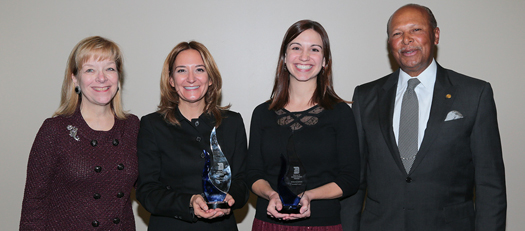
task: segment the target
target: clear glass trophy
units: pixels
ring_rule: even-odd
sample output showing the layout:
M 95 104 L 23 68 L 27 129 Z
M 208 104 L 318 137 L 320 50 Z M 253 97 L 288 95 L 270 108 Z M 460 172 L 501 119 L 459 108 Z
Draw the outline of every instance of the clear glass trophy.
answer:
M 306 171 L 299 158 L 295 151 L 293 139 L 293 133 L 288 140 L 286 156 L 281 154 L 281 167 L 278 180 L 278 193 L 282 202 L 283 208 L 279 213 L 294 214 L 298 214 L 301 207 L 299 203 L 301 198 L 303 194 L 306 189 Z
M 209 209 L 222 208 L 229 208 L 228 203 L 224 201 L 231 184 L 231 168 L 218 143 L 215 128 L 213 129 L 210 136 L 211 156 L 206 150 L 203 151 L 205 155 L 205 163 L 202 176 L 204 196 L 207 202 Z

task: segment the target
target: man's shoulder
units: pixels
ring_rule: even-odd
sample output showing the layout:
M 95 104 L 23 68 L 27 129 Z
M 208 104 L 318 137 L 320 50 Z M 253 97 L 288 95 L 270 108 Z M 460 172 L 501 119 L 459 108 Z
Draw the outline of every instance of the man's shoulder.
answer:
M 367 91 L 369 91 L 373 89 L 379 88 L 383 86 L 388 82 L 386 81 L 392 81 L 392 79 L 390 79 L 395 77 L 395 73 L 397 73 L 399 72 L 395 72 L 393 73 L 391 73 L 373 81 L 362 84 L 356 87 L 356 89 Z
M 474 87 L 475 86 L 479 86 L 481 87 L 486 85 L 487 81 L 466 75 L 449 69 L 443 68 L 443 69 L 447 75 L 452 84 L 458 86 L 464 85 L 465 86 L 470 86 Z

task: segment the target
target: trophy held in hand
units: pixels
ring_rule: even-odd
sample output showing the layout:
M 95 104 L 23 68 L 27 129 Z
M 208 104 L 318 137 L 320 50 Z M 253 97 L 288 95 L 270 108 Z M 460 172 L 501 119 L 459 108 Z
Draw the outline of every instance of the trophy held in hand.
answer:
M 292 214 L 296 214 L 300 212 L 301 205 L 299 203 L 303 194 L 306 189 L 306 172 L 295 150 L 293 139 L 293 133 L 288 140 L 286 156 L 281 153 L 281 167 L 278 182 L 278 191 L 283 207 L 280 213 Z
M 202 177 L 203 183 L 204 199 L 205 197 L 209 209 L 221 208 L 222 209 L 231 207 L 224 200 L 229 190 L 231 183 L 231 168 L 218 143 L 216 133 L 216 129 L 214 127 L 210 136 L 211 155 L 204 149 L 205 159 L 205 164 Z

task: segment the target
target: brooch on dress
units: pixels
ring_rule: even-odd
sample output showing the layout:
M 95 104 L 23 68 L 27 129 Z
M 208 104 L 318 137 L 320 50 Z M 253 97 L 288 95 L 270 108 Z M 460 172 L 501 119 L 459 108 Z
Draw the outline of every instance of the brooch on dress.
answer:
M 71 125 L 68 125 L 67 128 L 70 131 L 69 135 L 75 139 L 77 141 L 79 141 L 79 137 L 77 135 L 78 128 L 75 127 Z

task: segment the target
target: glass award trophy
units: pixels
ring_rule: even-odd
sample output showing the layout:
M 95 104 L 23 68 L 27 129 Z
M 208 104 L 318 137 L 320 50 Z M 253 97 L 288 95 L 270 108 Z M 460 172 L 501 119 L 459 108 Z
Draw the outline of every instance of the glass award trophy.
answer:
M 228 203 L 224 201 L 231 184 L 231 168 L 218 143 L 215 128 L 213 128 L 210 137 L 211 155 L 205 150 L 203 151 L 205 155 L 205 164 L 202 175 L 204 196 L 206 200 L 209 209 L 222 208 L 229 208 Z
M 292 140 L 293 134 L 291 135 L 288 141 L 287 148 L 287 156 L 281 155 L 281 167 L 278 180 L 278 193 L 280 197 L 283 207 L 280 213 L 295 214 L 299 213 L 301 206 L 299 203 L 301 198 L 303 194 L 306 189 L 306 174 L 305 169 L 295 151 L 293 139 Z

